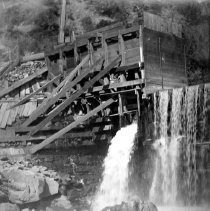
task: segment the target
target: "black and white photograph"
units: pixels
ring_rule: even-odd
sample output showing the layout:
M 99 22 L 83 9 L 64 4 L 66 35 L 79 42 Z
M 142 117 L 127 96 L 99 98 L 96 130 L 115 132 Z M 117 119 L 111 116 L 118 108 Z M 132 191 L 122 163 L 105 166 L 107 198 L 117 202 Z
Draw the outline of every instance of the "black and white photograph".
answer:
M 210 0 L 0 0 L 0 211 L 210 211 Z

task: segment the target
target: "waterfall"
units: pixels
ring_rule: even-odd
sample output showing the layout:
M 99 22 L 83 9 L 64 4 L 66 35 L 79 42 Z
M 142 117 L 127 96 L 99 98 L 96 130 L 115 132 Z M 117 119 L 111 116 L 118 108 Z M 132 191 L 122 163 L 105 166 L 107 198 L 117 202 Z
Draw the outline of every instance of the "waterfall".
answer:
M 199 142 L 203 142 L 205 138 L 206 118 L 206 112 L 207 92 L 205 87 L 193 86 L 186 88 L 174 89 L 171 91 L 165 91 L 154 94 L 154 110 L 155 134 L 156 140 L 154 144 L 157 153 L 154 161 L 155 171 L 150 191 L 150 200 L 158 204 L 165 205 L 177 205 L 178 203 L 192 205 L 196 200 L 198 181 L 198 175 L 197 171 L 198 165 L 197 159 L 198 155 L 197 143 L 199 138 Z M 203 119 L 202 123 L 199 123 L 199 119 Z M 198 124 L 202 124 L 199 128 Z
M 133 149 L 134 144 L 135 136 L 137 132 L 137 124 L 133 124 L 123 128 L 117 132 L 116 136 L 111 140 L 111 144 L 109 148 L 107 156 L 104 161 L 104 169 L 102 181 L 100 185 L 99 189 L 92 204 L 92 211 L 99 211 L 107 206 L 112 206 L 120 203 L 127 200 L 128 194 L 128 179 L 129 173 L 128 166 Z
M 155 122 L 159 122 L 159 124 L 156 123 L 155 132 L 158 139 L 155 143 L 155 148 L 157 149 L 158 155 L 155 161 L 155 173 L 152 185 L 150 192 L 150 200 L 154 201 L 157 203 L 161 203 L 165 204 L 170 203 L 175 203 L 177 195 L 177 177 L 178 155 L 178 149 L 179 145 L 178 139 L 180 138 L 181 122 L 181 117 L 180 113 L 183 94 L 182 89 L 178 89 L 172 91 L 172 101 L 171 116 L 169 116 L 169 112 L 170 96 L 168 91 L 160 92 L 158 102 L 157 100 L 157 96 L 155 96 Z M 170 129 L 171 137 L 168 136 L 169 125 Z M 171 122 L 170 126 L 168 122 L 169 118 Z

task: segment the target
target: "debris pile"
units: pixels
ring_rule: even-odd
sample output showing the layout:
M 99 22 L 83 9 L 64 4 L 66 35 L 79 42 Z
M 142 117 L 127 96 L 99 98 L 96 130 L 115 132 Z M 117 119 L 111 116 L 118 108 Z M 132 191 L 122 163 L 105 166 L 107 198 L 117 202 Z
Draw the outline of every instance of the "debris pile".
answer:
M 5 75 L 5 79 L 8 80 L 9 83 L 13 83 L 17 81 L 27 77 L 28 76 L 33 74 L 39 70 L 44 68 L 46 67 L 46 63 L 43 61 L 29 61 L 29 62 L 21 64 L 21 65 L 14 68 L 14 70 L 6 74 Z

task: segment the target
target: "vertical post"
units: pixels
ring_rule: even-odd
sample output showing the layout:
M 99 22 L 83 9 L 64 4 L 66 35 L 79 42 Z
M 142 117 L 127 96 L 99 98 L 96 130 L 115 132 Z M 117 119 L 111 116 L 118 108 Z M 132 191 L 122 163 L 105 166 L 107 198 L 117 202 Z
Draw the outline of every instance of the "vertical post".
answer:
M 160 64 L 159 62 L 160 70 L 161 77 L 162 83 L 162 90 L 164 88 L 163 83 L 163 78 L 162 65 L 162 59 L 161 46 L 161 39 L 159 36 L 159 44 L 158 42 L 159 46 L 159 60 Z
M 139 66 L 141 70 L 141 77 L 144 81 L 145 80 L 145 76 L 144 61 L 143 46 L 143 29 L 142 25 L 140 25 L 139 32 L 139 43 L 140 59 L 140 64 Z
M 119 103 L 118 107 L 119 117 L 119 128 L 123 127 L 123 110 L 122 95 L 120 94 L 118 94 L 118 99 Z
M 109 65 L 108 64 L 108 48 L 106 40 L 103 35 L 102 38 L 102 48 L 104 49 L 105 61 L 105 66 Z
M 90 56 L 89 63 L 90 68 L 93 64 L 94 63 L 93 58 L 93 47 L 91 42 L 89 39 L 88 44 L 88 52 Z M 92 71 L 94 71 L 93 69 Z
M 125 47 L 123 38 L 121 34 L 119 34 L 118 37 L 119 47 L 119 51 L 122 57 L 121 66 L 124 66 L 125 64 Z
M 64 35 L 65 22 L 66 14 L 66 0 L 62 0 L 61 14 L 60 21 L 60 27 L 58 41 L 59 45 L 61 43 L 64 43 L 65 38 Z
M 59 44 L 64 43 L 65 39 L 64 34 L 65 23 L 66 13 L 66 0 L 62 0 L 61 14 L 60 21 L 60 27 L 58 41 Z M 59 70 L 62 74 L 63 72 L 63 53 L 61 49 L 60 48 L 59 55 Z
M 138 113 L 138 117 L 140 117 L 141 110 L 140 105 L 141 103 L 140 102 L 141 98 L 140 100 L 141 96 L 140 91 L 139 89 L 136 89 L 137 101 Z

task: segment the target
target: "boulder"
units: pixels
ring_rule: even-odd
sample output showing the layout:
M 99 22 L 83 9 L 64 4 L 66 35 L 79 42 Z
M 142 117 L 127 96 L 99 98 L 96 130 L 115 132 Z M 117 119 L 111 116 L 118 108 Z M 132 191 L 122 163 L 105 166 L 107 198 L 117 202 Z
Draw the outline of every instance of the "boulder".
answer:
M 10 201 L 17 204 L 21 204 L 39 201 L 41 199 L 58 193 L 59 184 L 52 178 L 46 177 L 42 174 L 29 170 L 22 170 L 15 168 L 7 168 L 2 171 L 1 174 L 8 180 L 6 185 L 8 188 L 8 196 Z
M 9 203 L 1 203 L 0 206 L 0 211 L 20 211 L 20 209 L 17 205 Z

